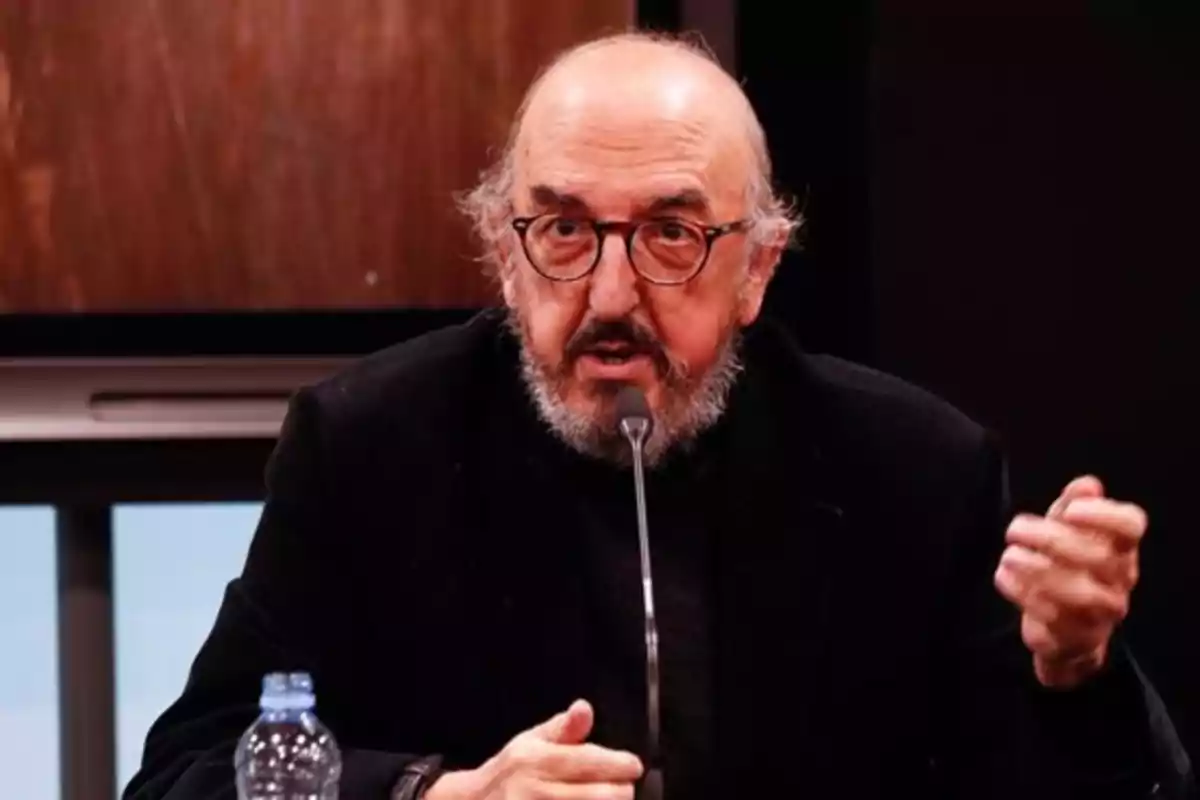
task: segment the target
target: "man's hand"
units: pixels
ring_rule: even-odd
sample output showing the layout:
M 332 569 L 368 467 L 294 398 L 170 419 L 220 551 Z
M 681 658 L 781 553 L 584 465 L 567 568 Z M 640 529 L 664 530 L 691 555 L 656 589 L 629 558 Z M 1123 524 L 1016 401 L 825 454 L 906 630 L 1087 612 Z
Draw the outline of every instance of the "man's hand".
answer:
M 1089 476 L 1070 482 L 1045 516 L 1017 515 L 1005 536 L 1008 544 L 994 578 L 997 589 L 1022 610 L 1022 638 L 1033 654 L 1035 670 L 1041 684 L 1052 687 L 1074 687 L 1096 673 L 1106 663 L 1109 642 L 1116 625 L 1127 615 L 1131 592 L 1138 579 L 1138 547 L 1147 527 L 1147 516 L 1140 507 L 1106 498 L 1101 481 Z
M 634 797 L 634 782 L 642 776 L 643 766 L 635 754 L 611 750 L 585 742 L 593 726 L 593 710 L 586 701 L 574 702 L 568 710 L 514 737 L 503 750 L 478 769 L 469 771 L 448 773 L 435 782 L 425 796 L 425 800 L 630 800 Z

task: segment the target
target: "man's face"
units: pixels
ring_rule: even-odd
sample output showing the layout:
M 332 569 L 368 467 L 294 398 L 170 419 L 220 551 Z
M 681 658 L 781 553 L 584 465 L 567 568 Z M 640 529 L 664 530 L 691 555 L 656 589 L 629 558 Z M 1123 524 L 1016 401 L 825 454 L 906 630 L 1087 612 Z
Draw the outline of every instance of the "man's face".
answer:
M 601 237 L 599 260 L 591 274 L 572 281 L 555 281 L 537 272 L 515 235 L 505 250 L 504 293 L 523 343 L 526 372 L 542 411 L 559 433 L 579 449 L 620 460 L 623 447 L 615 434 L 614 397 L 621 385 L 632 384 L 643 390 L 656 419 L 657 435 L 647 448 L 652 461 L 676 441 L 688 438 L 716 420 L 737 367 L 734 343 L 737 331 L 756 317 L 766 282 L 753 260 L 774 257 L 755 252 L 746 233 L 736 232 L 716 239 L 699 274 L 683 285 L 657 286 L 635 270 L 620 230 Z M 664 96 L 561 90 L 553 101 L 531 104 L 517 146 L 513 204 L 516 218 L 554 215 L 563 218 L 549 234 L 567 242 L 593 222 L 676 219 L 704 228 L 746 219 L 749 212 L 747 196 L 753 165 L 725 122 L 686 86 Z M 632 254 L 644 272 L 657 257 L 637 246 Z M 680 229 L 667 227 L 663 235 L 674 239 Z

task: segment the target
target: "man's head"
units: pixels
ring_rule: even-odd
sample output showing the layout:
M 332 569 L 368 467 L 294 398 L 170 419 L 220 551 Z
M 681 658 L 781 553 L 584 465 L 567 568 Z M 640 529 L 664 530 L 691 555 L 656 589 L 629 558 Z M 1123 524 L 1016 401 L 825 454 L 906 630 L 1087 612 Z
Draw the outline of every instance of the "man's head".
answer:
M 561 56 L 531 87 L 514 124 L 505 154 L 464 203 L 486 248 L 485 257 L 497 277 L 522 347 L 525 376 L 542 416 L 564 441 L 581 451 L 622 462 L 626 451 L 615 426 L 614 401 L 619 387 L 633 383 L 645 392 L 657 424 L 645 453 L 653 464 L 673 445 L 691 438 L 718 420 L 737 371 L 737 333 L 757 317 L 768 284 L 795 223 L 771 191 L 769 161 L 762 129 L 740 87 L 698 45 L 642 34 L 625 34 L 587 43 Z

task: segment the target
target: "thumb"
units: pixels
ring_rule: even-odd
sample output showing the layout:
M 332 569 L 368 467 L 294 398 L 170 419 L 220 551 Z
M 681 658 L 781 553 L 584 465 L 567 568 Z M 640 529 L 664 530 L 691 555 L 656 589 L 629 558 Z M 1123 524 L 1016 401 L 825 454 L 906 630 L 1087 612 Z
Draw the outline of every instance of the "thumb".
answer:
M 591 732 L 594 720 L 594 713 L 591 705 L 586 700 L 576 700 L 569 708 L 534 728 L 531 732 L 544 740 L 561 744 L 582 744 Z
M 1097 498 L 1105 496 L 1105 488 L 1099 479 L 1094 476 L 1086 475 L 1075 479 L 1066 486 L 1047 512 L 1047 516 L 1053 518 L 1060 516 L 1073 499 L 1088 497 Z

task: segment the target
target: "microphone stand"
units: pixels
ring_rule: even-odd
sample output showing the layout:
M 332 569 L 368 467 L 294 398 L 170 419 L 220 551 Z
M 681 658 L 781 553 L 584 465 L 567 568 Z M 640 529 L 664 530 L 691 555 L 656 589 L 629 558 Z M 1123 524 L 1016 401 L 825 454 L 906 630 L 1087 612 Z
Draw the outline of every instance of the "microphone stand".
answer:
M 663 800 L 663 777 L 661 768 L 660 735 L 661 726 L 658 633 L 655 612 L 645 491 L 643 455 L 644 445 L 651 428 L 651 419 L 647 416 L 628 416 L 620 420 L 620 429 L 631 446 L 635 490 L 645 622 L 645 628 L 648 728 L 649 732 L 648 761 L 638 800 Z

